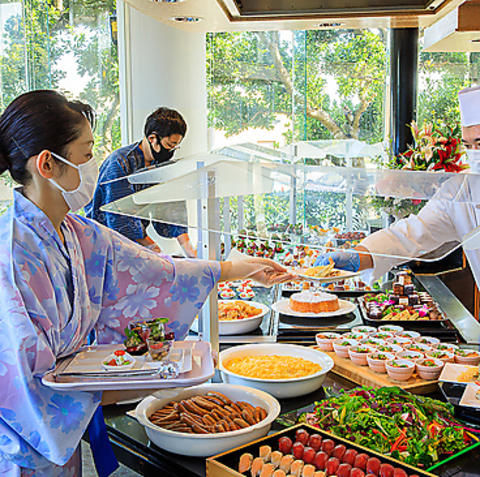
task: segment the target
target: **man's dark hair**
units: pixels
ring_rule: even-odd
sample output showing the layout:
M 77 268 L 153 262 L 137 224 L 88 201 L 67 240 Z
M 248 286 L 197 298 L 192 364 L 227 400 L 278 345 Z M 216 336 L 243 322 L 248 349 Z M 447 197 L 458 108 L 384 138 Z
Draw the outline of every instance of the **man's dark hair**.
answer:
M 155 133 L 161 138 L 170 136 L 173 134 L 178 134 L 184 137 L 187 130 L 186 122 L 179 112 L 165 107 L 160 107 L 153 112 L 146 120 L 144 130 L 145 136 L 147 137 Z

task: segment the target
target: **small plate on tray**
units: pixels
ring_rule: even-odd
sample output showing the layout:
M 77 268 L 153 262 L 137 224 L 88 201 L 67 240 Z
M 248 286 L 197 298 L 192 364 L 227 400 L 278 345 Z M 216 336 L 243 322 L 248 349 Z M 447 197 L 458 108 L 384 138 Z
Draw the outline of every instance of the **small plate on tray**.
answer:
M 290 308 L 289 299 L 285 299 L 276 302 L 272 304 L 271 308 L 275 311 L 281 314 L 291 316 L 306 318 L 325 318 L 344 315 L 353 312 L 356 308 L 356 304 L 349 301 L 339 299 L 338 301 L 340 308 L 337 310 L 332 312 L 314 313 L 305 313 L 294 311 Z
M 457 384 L 465 385 L 469 384 L 474 383 L 479 380 L 479 366 L 466 365 L 451 363 L 446 363 L 439 377 L 439 381 Z
M 480 386 L 476 384 L 468 384 L 465 388 L 465 390 L 459 403 L 460 406 L 470 407 L 478 409 L 480 408 Z

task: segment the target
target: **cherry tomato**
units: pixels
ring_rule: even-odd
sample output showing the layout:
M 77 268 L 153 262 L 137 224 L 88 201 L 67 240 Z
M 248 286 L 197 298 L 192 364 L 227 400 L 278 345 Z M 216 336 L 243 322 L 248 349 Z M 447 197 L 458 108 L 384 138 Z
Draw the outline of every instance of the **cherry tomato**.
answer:
M 123 350 L 116 350 L 114 353 L 115 356 L 121 356 L 125 355 L 125 351 Z
M 283 453 L 284 455 L 289 454 L 290 454 L 292 447 L 293 444 L 291 439 L 286 436 L 284 436 L 279 439 L 279 451 Z
M 316 434 L 312 434 L 309 439 L 308 444 L 309 447 L 311 447 L 317 452 L 320 450 L 321 446 L 322 438 L 320 435 Z
M 302 429 L 298 429 L 296 433 L 296 440 L 297 442 L 301 442 L 302 444 L 306 445 L 309 439 L 309 434 L 306 430 Z

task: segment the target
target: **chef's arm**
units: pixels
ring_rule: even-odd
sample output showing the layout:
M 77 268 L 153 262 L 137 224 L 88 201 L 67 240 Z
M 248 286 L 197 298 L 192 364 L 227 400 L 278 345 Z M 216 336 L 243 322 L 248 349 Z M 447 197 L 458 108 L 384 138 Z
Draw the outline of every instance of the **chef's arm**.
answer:
M 355 247 L 355 251 L 359 253 L 360 259 L 360 264 L 359 269 L 360 271 L 373 268 L 374 265 L 372 256 L 367 248 L 361 245 L 359 245 Z

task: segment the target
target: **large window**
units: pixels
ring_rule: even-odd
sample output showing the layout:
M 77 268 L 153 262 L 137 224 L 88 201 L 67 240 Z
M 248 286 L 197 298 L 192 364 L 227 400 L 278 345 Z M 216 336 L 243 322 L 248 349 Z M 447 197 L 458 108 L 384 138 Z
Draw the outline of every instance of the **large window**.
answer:
M 216 132 L 216 137 L 231 138 L 231 142 L 246 139 L 246 130 L 254 142 L 262 143 L 261 137 L 270 138 L 267 145 L 278 146 L 301 140 L 336 139 L 352 138 L 371 143 L 382 141 L 384 137 L 385 98 L 387 71 L 387 30 L 324 30 L 302 31 L 212 33 L 207 36 L 207 71 L 209 124 Z
M 429 53 L 425 52 L 420 54 L 419 75 L 419 91 L 418 120 L 419 124 L 441 122 L 454 129 L 460 122 L 460 116 L 458 102 L 458 91 L 473 84 L 479 84 L 480 68 L 480 53 L 455 52 L 451 53 L 447 52 Z
M 212 33 L 207 36 L 207 77 L 209 125 L 213 132 L 212 148 L 242 142 L 251 142 L 271 147 L 283 147 L 299 141 L 349 139 L 372 144 L 385 140 L 386 94 L 388 67 L 387 29 L 365 30 L 332 30 Z M 294 221 L 313 226 L 364 229 L 379 216 L 367 210 L 369 205 L 361 198 L 309 191 L 298 195 Z M 265 217 L 266 221 L 285 223 L 292 220 L 290 206 L 292 199 L 287 192 L 280 192 L 274 197 L 266 197 L 261 205 L 250 197 L 245 197 L 245 223 L 254 223 Z M 341 158 L 327 157 L 321 161 L 347 162 Z M 236 204 L 232 202 L 233 213 L 236 214 Z
M 19 94 L 36 89 L 54 89 L 62 91 L 70 98 L 89 102 L 98 112 L 98 124 L 96 132 L 96 157 L 100 161 L 120 144 L 118 65 L 116 35 L 115 2 L 111 0 L 92 2 L 85 0 L 48 1 L 44 0 L 24 0 L 20 2 L 1 2 L 0 7 L 0 105 L 1 111 Z

